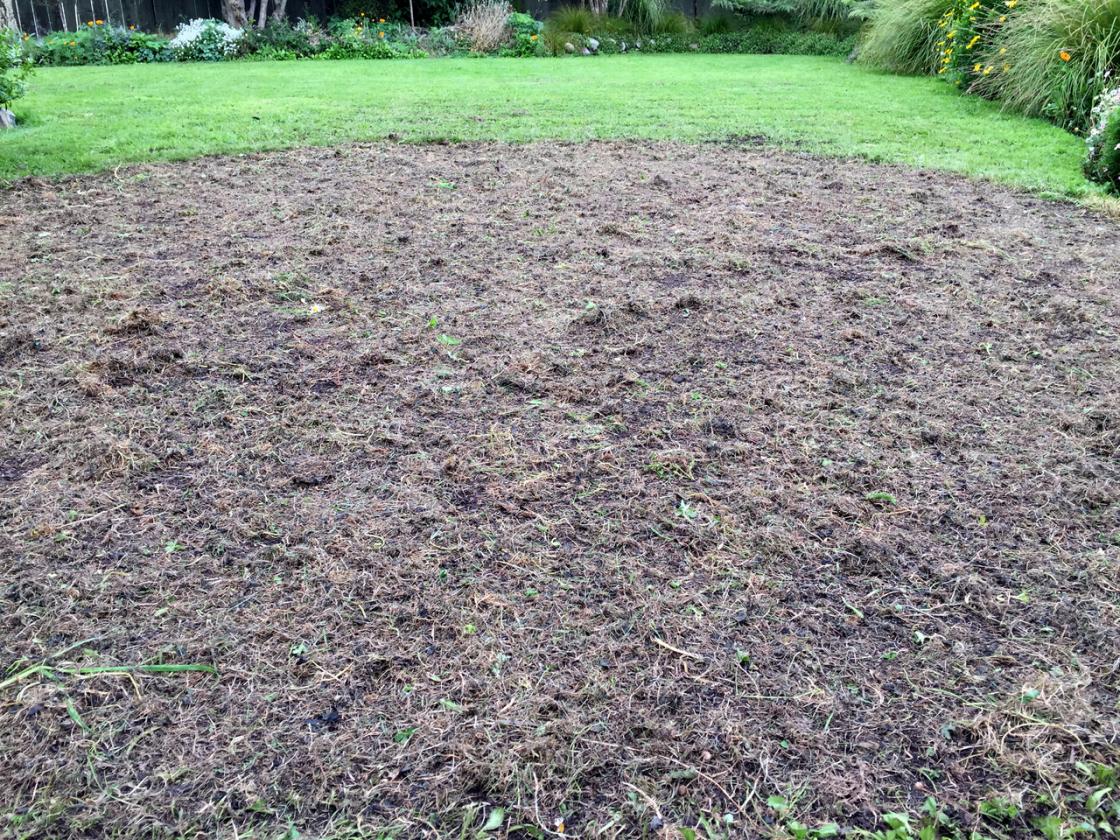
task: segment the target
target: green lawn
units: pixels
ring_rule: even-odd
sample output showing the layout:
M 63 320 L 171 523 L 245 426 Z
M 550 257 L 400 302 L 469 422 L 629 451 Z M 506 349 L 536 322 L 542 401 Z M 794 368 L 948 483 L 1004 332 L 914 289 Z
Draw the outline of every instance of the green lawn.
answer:
M 786 56 L 666 55 L 599 57 L 592 59 L 487 59 L 201 64 L 41 69 L 33 79 L 33 90 L 15 109 L 24 126 L 0 136 L 0 179 L 99 170 L 122 163 L 380 138 L 525 141 L 534 139 L 659 138 L 693 141 L 762 134 L 776 143 L 832 155 L 846 155 L 960 172 L 1043 191 L 1078 195 L 1092 190 L 1079 173 L 1082 141 L 1048 124 L 1007 114 L 988 102 L 961 95 L 939 80 L 881 75 L 834 59 Z

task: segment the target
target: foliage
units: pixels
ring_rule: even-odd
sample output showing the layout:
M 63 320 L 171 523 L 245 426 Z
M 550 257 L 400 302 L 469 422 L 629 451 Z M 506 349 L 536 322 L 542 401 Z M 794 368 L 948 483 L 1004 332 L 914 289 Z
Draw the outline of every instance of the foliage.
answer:
M 494 52 L 511 38 L 510 19 L 513 10 L 507 0 L 476 0 L 472 4 L 467 6 L 460 12 L 455 27 L 469 45 L 471 50 L 477 53 L 487 53 Z
M 701 18 L 698 24 L 699 34 L 703 36 L 725 34 L 743 29 L 743 19 L 725 10 L 718 10 L 709 13 Z
M 328 27 L 330 38 L 317 55 L 325 59 L 357 59 L 380 60 L 423 56 L 425 53 L 408 40 L 396 41 L 390 36 L 395 32 L 399 34 L 401 27 L 381 21 L 373 21 L 360 18 L 331 22 Z
M 141 32 L 134 29 L 109 25 L 99 20 L 89 22 L 74 32 L 54 32 L 26 42 L 29 58 L 36 64 L 57 66 L 64 65 L 152 63 L 171 60 L 175 57 L 168 39 L 158 35 Z
M 626 0 L 618 4 L 618 16 L 629 23 L 636 33 L 645 34 L 663 33 L 670 34 L 682 34 L 689 24 L 679 12 L 670 14 L 668 0 Z
M 299 21 L 294 25 L 286 20 L 282 21 L 270 20 L 263 29 L 247 29 L 239 43 L 239 52 L 244 55 L 253 55 L 259 59 L 269 58 L 286 59 L 310 57 L 322 51 L 325 46 L 324 34 L 315 21 Z
M 188 61 L 218 61 L 230 58 L 236 55 L 244 31 L 230 26 L 223 21 L 212 19 L 194 19 L 179 26 L 170 45 L 179 60 Z
M 1077 131 L 1087 130 L 1092 105 L 1120 70 L 1120 0 L 1024 0 L 1021 6 L 1011 0 L 1002 0 L 1010 9 L 1005 22 L 991 40 L 984 63 L 1000 68 L 1007 63 L 1007 72 L 994 72 L 976 81 L 973 91 L 1002 101 L 1009 107 L 1029 115 L 1044 116 L 1064 127 Z
M 940 25 L 956 5 L 956 0 L 899 0 L 877 6 L 871 19 L 870 27 L 861 45 L 859 57 L 861 62 L 888 71 L 905 74 L 927 74 L 940 69 L 937 42 L 942 39 L 944 31 Z
M 1120 87 L 1114 87 L 1102 94 L 1092 114 L 1090 129 L 1087 138 L 1087 154 L 1084 168 L 1086 174 L 1090 179 L 1108 185 L 1113 191 L 1120 192 Z
M 582 6 L 567 6 L 559 8 L 550 15 L 546 23 L 547 27 L 553 31 L 561 33 L 569 33 L 589 36 L 597 29 L 598 19 L 590 10 Z
M 538 54 L 541 50 L 542 46 L 540 39 L 542 24 L 528 14 L 515 12 L 509 16 L 508 24 L 511 35 L 510 42 L 500 49 L 500 54 L 505 56 L 522 57 Z
M 937 44 L 937 71 L 939 75 L 947 75 L 959 86 L 963 86 L 975 78 L 990 74 L 1006 64 L 1003 60 L 995 68 L 986 62 L 985 47 L 990 43 L 993 33 L 1006 21 L 1006 0 L 953 0 L 953 4 L 944 13 L 938 23 L 941 34 Z
M 703 36 L 699 40 L 699 51 L 711 53 L 736 53 L 806 55 L 845 57 L 850 54 L 855 44 L 854 36 L 845 37 L 823 32 L 806 32 L 786 30 L 774 27 L 756 26 L 737 32 L 721 33 Z
M 24 50 L 19 32 L 9 29 L 0 29 L 0 107 L 10 108 L 13 102 L 26 92 L 26 80 L 31 71 L 31 63 Z

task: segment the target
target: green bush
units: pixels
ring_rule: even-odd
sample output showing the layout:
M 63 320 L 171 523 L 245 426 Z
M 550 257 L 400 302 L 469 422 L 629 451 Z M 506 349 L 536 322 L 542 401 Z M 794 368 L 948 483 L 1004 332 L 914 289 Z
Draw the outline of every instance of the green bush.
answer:
M 737 32 L 714 34 L 700 37 L 698 44 L 700 52 L 713 53 L 777 54 L 834 56 L 843 57 L 850 53 L 855 44 L 854 37 L 844 37 L 822 32 L 803 32 L 786 30 L 770 26 L 756 26 Z
M 1108 185 L 1113 191 L 1120 192 L 1120 87 L 1115 87 L 1103 93 L 1094 109 L 1089 133 L 1087 139 L 1087 154 L 1084 168 L 1086 176 L 1095 181 Z
M 26 92 L 26 80 L 32 69 L 31 63 L 24 49 L 20 33 L 10 29 L 0 29 L 0 107 L 10 108 L 14 101 Z
M 937 43 L 946 33 L 940 25 L 946 16 L 954 8 L 955 0 L 897 0 L 877 5 L 872 13 L 870 25 L 860 46 L 859 60 L 863 63 L 888 71 L 905 74 L 924 74 L 937 72 L 940 60 Z
M 509 16 L 508 23 L 511 34 L 510 42 L 498 51 L 500 55 L 514 57 L 525 57 L 537 54 L 542 50 L 543 46 L 540 41 L 541 24 L 529 14 L 514 12 Z
M 741 30 L 743 26 L 743 19 L 726 11 L 717 11 L 708 14 L 701 18 L 698 26 L 699 34 L 703 36 L 722 35 Z
M 295 25 L 285 21 L 272 20 L 263 29 L 247 28 L 239 44 L 239 49 L 242 55 L 254 55 L 259 59 L 288 60 L 286 59 L 307 57 L 317 54 L 322 48 L 322 36 L 316 24 L 302 21 Z
M 1085 131 L 1093 104 L 1120 70 L 1120 0 L 1024 0 L 1020 8 L 1016 8 L 986 47 L 984 62 L 998 69 L 976 81 L 972 89 L 977 93 L 1000 100 L 1011 108 L 1029 115 L 1044 116 L 1071 130 Z
M 169 40 L 161 36 L 109 25 L 99 21 L 92 21 L 75 32 L 56 32 L 28 41 L 28 54 L 35 64 L 54 66 L 70 65 L 147 63 L 169 61 L 175 59 Z

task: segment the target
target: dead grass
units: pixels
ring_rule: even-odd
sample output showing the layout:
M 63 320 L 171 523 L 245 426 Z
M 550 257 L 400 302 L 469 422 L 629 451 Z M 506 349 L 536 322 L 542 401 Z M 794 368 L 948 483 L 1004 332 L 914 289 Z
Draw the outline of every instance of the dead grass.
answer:
M 8 194 L 0 294 L 0 758 L 0 820 L 16 836 L 275 836 L 293 826 L 308 837 L 472 837 L 496 819 L 515 836 L 667 837 L 782 836 L 792 819 L 871 829 L 885 811 L 917 812 L 932 795 L 956 825 L 995 837 L 1035 837 L 1034 818 L 1073 808 L 1118 759 L 1117 414 L 1120 228 L 1099 214 L 962 180 L 738 147 L 611 143 L 582 145 L 369 146 L 204 160 L 55 183 L 24 183 Z M 992 796 L 1022 809 L 1002 823 L 977 811 Z

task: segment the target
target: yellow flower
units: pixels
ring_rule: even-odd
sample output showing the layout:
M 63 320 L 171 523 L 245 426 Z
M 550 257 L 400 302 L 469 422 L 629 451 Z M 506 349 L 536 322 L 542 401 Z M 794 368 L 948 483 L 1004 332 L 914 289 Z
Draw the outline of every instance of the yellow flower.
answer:
M 972 49 L 981 39 L 981 35 L 975 35 L 969 42 L 966 49 Z
M 950 39 L 954 38 L 956 33 L 955 30 L 950 30 L 952 31 L 949 31 L 946 37 Z
M 378 33 L 378 37 L 380 38 L 384 38 L 385 36 L 385 32 L 383 31 L 379 31 Z
M 1008 50 L 1007 49 L 1006 47 L 1002 47 L 1001 49 L 1000 47 L 999 53 L 1001 56 L 1006 54 Z
M 1007 19 L 1007 15 L 1002 15 L 998 18 L 999 23 L 1005 23 Z
M 534 42 L 538 40 L 538 35 L 534 34 L 530 36 L 530 40 Z
M 383 18 L 379 18 L 378 22 L 381 24 L 383 24 L 387 21 Z
M 978 63 L 974 65 L 973 70 L 975 72 L 980 72 L 981 68 L 981 65 L 982 64 Z
M 104 21 L 100 19 L 97 19 L 96 21 L 96 25 L 101 26 L 99 25 L 103 25 Z
M 1005 63 L 1002 67 L 1003 72 L 1008 72 L 1011 68 L 1009 64 Z
M 1060 59 L 1064 62 L 1069 62 L 1072 57 L 1068 51 L 1062 50 L 1059 54 Z
M 94 24 L 95 23 L 91 20 L 89 21 L 87 21 L 87 26 L 93 26 Z
M 978 2 L 974 2 L 970 7 L 969 6 L 970 10 L 975 10 L 979 8 L 980 4 L 979 0 L 976 1 Z
M 1017 5 L 1018 1 L 1019 0 L 1007 0 L 1006 4 L 1008 8 L 1013 8 Z
M 989 75 L 992 71 L 993 67 L 990 65 L 983 70 L 983 75 Z

